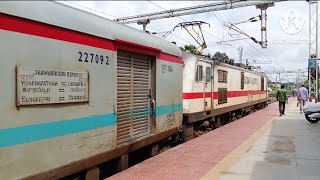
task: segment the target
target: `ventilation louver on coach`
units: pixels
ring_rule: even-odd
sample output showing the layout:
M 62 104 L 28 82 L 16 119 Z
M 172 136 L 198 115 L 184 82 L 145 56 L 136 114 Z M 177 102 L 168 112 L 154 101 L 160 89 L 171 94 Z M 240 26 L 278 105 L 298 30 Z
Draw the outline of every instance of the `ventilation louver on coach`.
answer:
M 118 54 L 117 71 L 117 139 L 118 145 L 131 139 L 135 139 L 148 134 L 149 132 L 150 107 L 149 102 L 150 101 L 148 96 L 150 87 L 150 60 L 146 57 L 140 56 L 136 56 L 124 54 Z

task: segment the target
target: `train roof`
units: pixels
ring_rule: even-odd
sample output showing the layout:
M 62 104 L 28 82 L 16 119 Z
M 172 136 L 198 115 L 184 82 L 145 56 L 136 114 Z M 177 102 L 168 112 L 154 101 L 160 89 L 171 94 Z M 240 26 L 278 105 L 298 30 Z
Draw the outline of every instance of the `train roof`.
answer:
M 196 56 L 198 60 L 199 59 L 206 61 L 211 62 L 213 61 L 215 65 L 219 65 L 225 67 L 235 69 L 242 71 L 251 73 L 259 75 L 267 77 L 266 76 L 266 75 L 262 73 L 257 72 L 247 69 L 233 65 L 232 65 L 225 63 L 215 60 L 212 60 L 208 58 L 201 55 L 194 54 L 190 52 L 182 51 L 182 54 L 184 61 L 189 57 L 192 56 Z
M 0 13 L 3 13 L 28 19 L 69 29 L 112 40 L 118 39 L 134 43 L 159 49 L 163 52 L 172 55 L 182 57 L 181 51 L 178 46 L 170 42 L 154 36 L 142 31 L 137 30 L 128 26 L 123 25 L 105 18 L 59 3 L 51 1 L 2 1 L 0 4 Z

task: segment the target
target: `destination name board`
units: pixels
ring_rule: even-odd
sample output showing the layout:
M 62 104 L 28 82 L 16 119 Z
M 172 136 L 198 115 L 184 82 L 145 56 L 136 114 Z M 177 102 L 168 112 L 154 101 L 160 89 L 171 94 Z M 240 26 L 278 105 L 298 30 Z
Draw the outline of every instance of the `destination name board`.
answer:
M 17 67 L 17 106 L 26 105 L 49 104 L 62 103 L 83 102 L 87 102 L 89 98 L 88 95 L 88 72 L 65 71 L 61 70 L 51 70 L 31 68 L 21 67 Z
M 258 82 L 257 78 L 249 77 L 245 77 L 245 84 L 257 84 Z

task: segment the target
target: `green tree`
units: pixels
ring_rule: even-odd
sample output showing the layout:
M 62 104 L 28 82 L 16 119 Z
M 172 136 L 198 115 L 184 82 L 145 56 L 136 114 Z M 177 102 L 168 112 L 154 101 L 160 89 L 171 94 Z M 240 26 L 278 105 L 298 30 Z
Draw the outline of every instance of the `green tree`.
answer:
M 213 55 L 211 59 L 226 63 L 229 63 L 230 60 L 227 54 L 223 52 L 224 53 L 222 53 L 218 51 L 219 52 L 217 52 Z
M 189 44 L 191 45 L 185 45 L 182 47 L 180 47 L 181 50 L 194 53 L 196 50 L 197 49 L 196 46 Z

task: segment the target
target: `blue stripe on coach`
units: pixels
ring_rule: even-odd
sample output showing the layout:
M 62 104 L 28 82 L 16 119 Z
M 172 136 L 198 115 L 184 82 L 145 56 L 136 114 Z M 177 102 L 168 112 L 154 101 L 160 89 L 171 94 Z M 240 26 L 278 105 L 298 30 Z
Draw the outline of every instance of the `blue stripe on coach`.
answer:
M 183 104 L 171 104 L 173 105 L 158 106 L 156 109 L 156 116 L 159 116 L 171 113 L 178 112 L 183 110 L 182 105 Z
M 53 138 L 61 136 L 73 134 L 82 132 L 116 125 L 117 119 L 116 114 L 107 114 L 103 115 L 93 116 L 88 117 L 57 121 L 53 122 L 44 123 L 4 129 L 0 129 L 0 148 L 12 146 L 41 140 Z M 182 104 L 173 104 L 171 105 L 160 106 L 156 107 L 156 116 L 159 116 L 171 113 L 178 112 L 182 111 Z
M 104 127 L 112 126 L 116 124 L 116 115 L 112 114 L 107 114 L 103 115 L 95 116 L 60 121 L 45 123 L 30 125 L 19 127 L 4 129 L 0 129 L 0 147 L 4 147 L 27 143 L 40 140 L 52 138 L 65 135 L 72 134 Z

